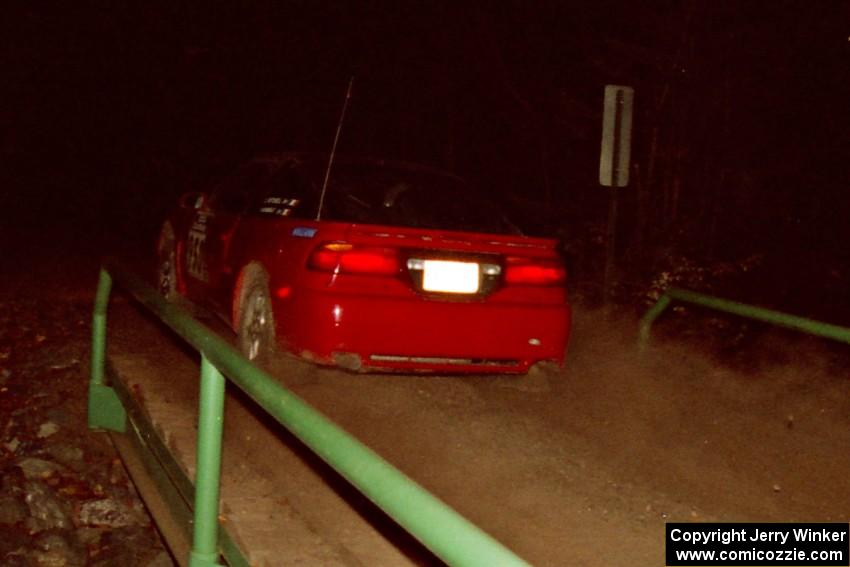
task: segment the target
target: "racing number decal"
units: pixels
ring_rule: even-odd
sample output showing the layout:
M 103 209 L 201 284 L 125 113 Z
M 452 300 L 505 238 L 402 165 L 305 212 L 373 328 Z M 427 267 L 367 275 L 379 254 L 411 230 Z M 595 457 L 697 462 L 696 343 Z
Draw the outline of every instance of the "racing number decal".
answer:
M 200 213 L 192 226 L 188 234 L 188 240 L 186 250 L 186 260 L 187 272 L 196 279 L 203 281 L 208 281 L 208 272 L 206 264 L 204 250 L 207 234 L 207 216 Z
M 206 233 L 191 230 L 188 236 L 187 257 L 187 271 L 194 277 L 200 280 L 206 281 L 206 268 L 204 263 L 202 250 L 206 239 Z

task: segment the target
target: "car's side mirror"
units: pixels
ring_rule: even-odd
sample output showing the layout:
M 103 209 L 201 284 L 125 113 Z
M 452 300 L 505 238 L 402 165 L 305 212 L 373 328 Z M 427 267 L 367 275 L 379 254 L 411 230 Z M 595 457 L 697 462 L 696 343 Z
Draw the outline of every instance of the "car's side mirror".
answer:
M 207 196 L 205 193 L 197 192 L 192 192 L 190 193 L 186 193 L 181 196 L 178 201 L 181 208 L 188 209 L 200 209 L 207 201 Z

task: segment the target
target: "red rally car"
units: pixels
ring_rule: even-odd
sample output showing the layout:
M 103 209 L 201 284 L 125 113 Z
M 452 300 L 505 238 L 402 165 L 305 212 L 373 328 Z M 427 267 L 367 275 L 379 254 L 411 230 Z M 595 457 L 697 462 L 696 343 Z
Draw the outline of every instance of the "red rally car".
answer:
M 278 347 L 307 359 L 355 370 L 523 373 L 538 361 L 563 364 L 571 317 L 565 284 L 565 270 L 554 240 L 522 236 L 498 211 L 459 178 L 441 171 L 406 163 L 336 157 L 329 170 L 327 156 L 280 152 L 253 160 L 208 193 L 185 194 L 162 228 L 158 246 L 158 286 L 168 299 L 180 294 L 212 308 L 233 326 L 243 353 L 250 359 L 264 359 Z

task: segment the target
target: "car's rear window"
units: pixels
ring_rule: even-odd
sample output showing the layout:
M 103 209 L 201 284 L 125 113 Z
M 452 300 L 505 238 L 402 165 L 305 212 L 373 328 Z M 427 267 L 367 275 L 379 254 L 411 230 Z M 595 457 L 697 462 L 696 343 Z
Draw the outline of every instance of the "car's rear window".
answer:
M 378 166 L 367 164 L 337 164 L 332 170 L 325 197 L 322 218 L 350 222 L 424 228 L 497 233 L 512 232 L 511 226 L 495 206 L 460 179 L 447 174 L 421 170 Z
M 518 232 L 498 208 L 464 181 L 450 174 L 415 166 L 367 162 L 338 161 L 333 165 L 323 203 L 321 216 L 322 220 L 419 228 L 498 233 L 514 233 Z M 297 218 L 316 218 L 320 200 L 321 188 L 326 172 L 326 162 L 314 159 L 292 159 L 272 168 L 272 172 L 259 185 L 252 198 L 248 213 L 261 215 L 286 216 Z

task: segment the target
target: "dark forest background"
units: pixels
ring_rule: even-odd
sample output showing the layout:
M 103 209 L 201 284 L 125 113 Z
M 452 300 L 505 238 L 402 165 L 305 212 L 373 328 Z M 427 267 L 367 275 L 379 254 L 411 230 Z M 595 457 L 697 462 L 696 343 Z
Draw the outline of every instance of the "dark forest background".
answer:
M 618 261 L 621 294 L 678 278 L 707 289 L 723 279 L 729 292 L 835 319 L 835 305 L 846 306 L 850 277 L 848 248 L 850 120 L 850 3 L 841 1 L 653 1 L 578 0 L 559 2 L 128 2 L 14 2 L 3 9 L 0 96 L 0 220 L 7 235 L 2 245 L 20 250 L 79 235 L 97 243 L 136 242 L 151 249 L 158 225 L 178 194 L 201 188 L 252 154 L 272 149 L 329 150 L 349 77 L 356 77 L 339 151 L 420 162 L 456 171 L 484 189 L 531 233 L 560 237 L 575 284 L 591 296 L 600 283 L 609 192 L 597 183 L 603 85 L 627 84 L 636 88 L 632 186 L 621 190 Z M 813 307 L 799 299 L 814 294 L 821 302 Z

